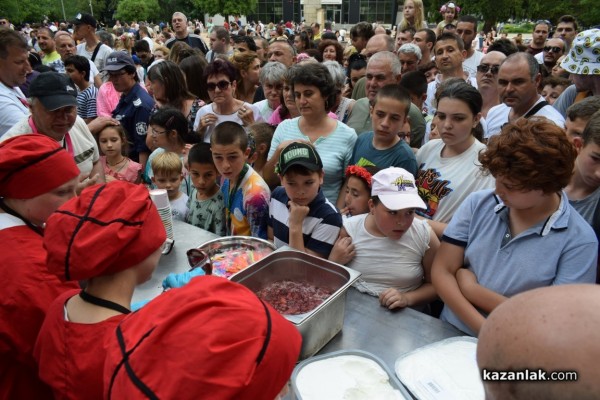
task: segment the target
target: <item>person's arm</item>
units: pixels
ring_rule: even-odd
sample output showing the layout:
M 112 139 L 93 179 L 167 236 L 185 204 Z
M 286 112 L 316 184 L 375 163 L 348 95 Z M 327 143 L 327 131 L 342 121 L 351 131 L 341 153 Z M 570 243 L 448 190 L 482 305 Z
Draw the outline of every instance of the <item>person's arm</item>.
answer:
M 478 333 L 485 319 L 460 291 L 456 277 L 456 273 L 463 266 L 464 258 L 464 248 L 460 246 L 446 242 L 442 242 L 433 261 L 431 276 L 433 284 L 439 296 L 450 309 L 468 326 L 476 333 Z
M 303 228 L 303 222 L 310 210 L 308 206 L 301 206 L 290 200 L 288 203 L 290 213 L 289 218 L 289 238 L 288 242 L 290 247 L 303 252 L 307 250 L 304 245 Z
M 280 184 L 280 180 L 279 175 L 275 172 L 275 168 L 278 162 L 280 154 L 283 148 L 287 145 L 288 141 L 281 142 L 277 141 L 278 142 L 272 142 L 271 146 L 270 155 L 262 171 L 263 173 L 263 178 L 268 185 L 272 188 L 276 187 Z M 272 138 L 275 139 L 275 136 Z
M 96 183 L 104 183 L 106 182 L 104 173 L 103 168 L 101 163 L 98 159 L 97 161 L 93 162 L 93 166 L 91 171 L 90 173 L 90 177 L 94 177 L 97 176 Z
M 425 220 L 429 225 L 438 238 L 440 240 L 442 236 L 444 231 L 448 225 L 447 223 L 443 223 L 438 221 L 431 220 L 415 214 L 415 218 L 422 219 L 420 220 Z
M 92 134 L 96 135 L 106 127 L 109 126 L 119 126 L 119 121 L 111 117 L 99 116 L 88 123 L 86 122 L 88 128 Z
M 269 241 L 273 243 L 274 241 L 274 235 L 273 228 L 270 226 L 268 226 L 267 231 L 267 238 Z
M 455 275 L 460 289 L 464 296 L 477 308 L 488 314 L 492 312 L 495 308 L 508 299 L 508 298 L 493 291 L 478 284 L 477 279 L 473 272 L 464 268 L 460 268 Z
M 437 298 L 437 293 L 431 281 L 431 270 L 434 257 L 440 245 L 439 240 L 432 229 L 428 229 L 429 233 L 429 248 L 425 253 L 422 260 L 422 264 L 424 273 L 423 284 L 418 288 L 412 291 L 402 293 L 393 288 L 388 288 L 379 295 L 380 303 L 390 309 L 410 307 L 417 305 L 426 304 L 431 302 Z
M 147 161 L 149 156 L 149 153 L 147 152 L 140 152 L 139 155 L 139 162 L 142 166 L 142 170 L 145 170 Z

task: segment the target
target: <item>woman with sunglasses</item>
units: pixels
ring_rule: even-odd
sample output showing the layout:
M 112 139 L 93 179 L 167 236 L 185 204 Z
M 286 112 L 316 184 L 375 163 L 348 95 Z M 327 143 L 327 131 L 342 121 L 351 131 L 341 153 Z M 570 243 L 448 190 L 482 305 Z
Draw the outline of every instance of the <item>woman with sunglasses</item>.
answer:
M 204 71 L 204 77 L 207 82 L 206 86 L 212 103 L 203 107 L 198 111 L 194 125 L 194 129 L 200 136 L 203 141 L 209 143 L 214 127 L 225 121 L 230 121 L 235 122 L 246 128 L 254 122 L 262 120 L 258 107 L 243 101 L 235 99 L 233 94 L 237 86 L 237 69 L 227 60 L 217 59 L 209 64 Z
M 354 130 L 343 123 L 328 116 L 329 111 L 335 103 L 336 97 L 336 86 L 326 67 L 321 64 L 312 62 L 306 62 L 293 66 L 289 71 L 288 79 L 294 94 L 295 103 L 300 113 L 299 117 L 283 121 L 278 126 L 272 140 L 267 163 L 263 169 L 264 178 L 267 183 L 274 186 L 278 185 L 278 176 L 273 172 L 280 153 L 291 141 L 304 141 L 312 143 L 322 159 L 325 173 L 322 188 L 327 199 L 332 203 L 343 203 L 345 192 L 340 197 L 340 189 L 344 181 L 344 171 L 349 163 L 357 136 Z

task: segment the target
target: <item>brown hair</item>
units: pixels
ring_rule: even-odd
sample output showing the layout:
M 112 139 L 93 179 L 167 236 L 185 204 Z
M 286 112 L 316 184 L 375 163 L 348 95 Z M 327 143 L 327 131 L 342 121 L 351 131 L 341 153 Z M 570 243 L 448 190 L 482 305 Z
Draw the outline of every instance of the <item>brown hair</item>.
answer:
M 491 136 L 486 149 L 479 154 L 479 159 L 484 173 L 491 173 L 494 177 L 503 176 L 515 182 L 517 190 L 540 190 L 547 194 L 561 191 L 570 181 L 577 153 L 562 129 L 545 118 L 535 117 L 528 119 L 520 119 L 514 123 L 506 124 L 499 135 Z
M 322 57 L 323 53 L 326 47 L 330 46 L 334 46 L 336 53 L 336 61 L 341 64 L 343 64 L 343 56 L 344 50 L 340 43 L 336 40 L 332 40 L 326 39 L 327 40 L 323 40 L 319 41 L 318 50 Z

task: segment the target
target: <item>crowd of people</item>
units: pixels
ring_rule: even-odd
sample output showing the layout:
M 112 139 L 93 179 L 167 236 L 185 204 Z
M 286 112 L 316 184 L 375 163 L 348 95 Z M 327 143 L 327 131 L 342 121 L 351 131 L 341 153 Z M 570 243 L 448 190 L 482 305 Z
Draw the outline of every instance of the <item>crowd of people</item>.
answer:
M 403 18 L 394 32 L 369 22 L 359 22 L 348 31 L 334 31 L 330 22 L 268 24 L 231 21 L 222 26 L 192 22 L 181 12 L 174 13 L 170 24 L 133 23 L 102 29 L 92 14 L 80 13 L 70 23 L 30 25 L 13 30 L 6 18 L 0 18 L 0 266 L 7 281 L 0 302 L 0 398 L 96 398 L 173 397 L 181 391 L 212 393 L 214 398 L 275 398 L 283 389 L 300 352 L 300 337 L 289 322 L 243 287 L 214 277 L 193 278 L 183 288 L 171 290 L 131 314 L 134 286 L 148 280 L 159 261 L 166 233 L 147 190 L 166 189 L 173 218 L 222 236 L 254 236 L 348 266 L 363 273 L 354 286 L 390 310 L 410 307 L 444 320 L 469 335 L 485 334 L 485 347 L 478 356 L 487 368 L 494 369 L 494 358 L 485 357 L 501 341 L 485 323 L 497 324 L 514 302 L 528 309 L 527 292 L 548 286 L 597 283 L 600 212 L 600 29 L 580 30 L 575 18 L 566 14 L 556 22 L 537 20 L 529 43 L 478 33 L 479 21 L 452 2 L 442 5 L 439 24 L 429 29 L 421 0 L 404 0 Z M 187 374 L 165 381 L 162 375 L 175 366 L 189 369 L 209 365 L 215 379 Z M 586 322 L 570 318 L 573 325 Z

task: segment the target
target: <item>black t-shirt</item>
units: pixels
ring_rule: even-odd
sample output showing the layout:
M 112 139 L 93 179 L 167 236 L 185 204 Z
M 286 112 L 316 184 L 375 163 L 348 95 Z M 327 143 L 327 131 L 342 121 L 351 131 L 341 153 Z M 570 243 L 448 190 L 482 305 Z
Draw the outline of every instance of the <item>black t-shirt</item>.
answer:
M 180 39 L 174 37 L 168 40 L 165 44 L 167 48 L 171 49 L 176 41 L 180 41 L 184 42 L 193 48 L 196 48 L 202 51 L 205 56 L 208 51 L 208 48 L 200 36 L 193 34 L 189 34 L 186 38 Z

